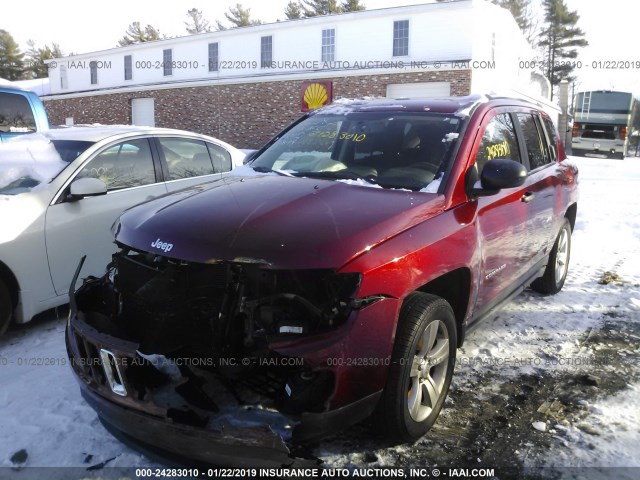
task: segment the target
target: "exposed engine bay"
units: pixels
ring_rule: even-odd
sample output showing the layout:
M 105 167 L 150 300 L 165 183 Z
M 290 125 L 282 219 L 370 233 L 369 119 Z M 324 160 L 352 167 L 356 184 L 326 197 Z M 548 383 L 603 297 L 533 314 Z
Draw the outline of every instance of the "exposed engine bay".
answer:
M 72 324 L 70 348 L 78 375 L 98 393 L 121 405 L 161 417 L 173 423 L 220 431 L 233 426 L 268 426 L 285 441 L 291 440 L 300 413 L 327 411 L 335 386 L 335 378 L 331 369 L 300 356 L 280 354 L 280 346 L 294 344 L 309 337 L 334 331 L 349 320 L 351 312 L 361 306 L 354 298 L 360 279 L 359 274 L 338 274 L 331 270 L 271 270 L 259 264 L 246 262 L 190 263 L 125 248 L 115 255 L 104 277 L 89 277 L 72 297 L 72 314 L 78 319 Z

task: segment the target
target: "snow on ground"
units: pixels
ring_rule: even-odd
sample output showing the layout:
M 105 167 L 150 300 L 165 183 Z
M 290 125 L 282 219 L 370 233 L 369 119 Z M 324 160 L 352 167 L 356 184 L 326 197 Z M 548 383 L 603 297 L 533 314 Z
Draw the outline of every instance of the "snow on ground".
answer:
M 328 467 L 385 466 L 421 467 L 435 465 L 456 468 L 469 461 L 488 469 L 494 466 L 535 467 L 589 467 L 640 466 L 640 194 L 640 158 L 629 157 L 623 161 L 574 158 L 580 169 L 580 197 L 569 274 L 565 287 L 557 296 L 543 297 L 528 290 L 503 310 L 499 317 L 485 323 L 470 335 L 460 351 L 450 395 L 435 428 L 415 445 L 386 446 L 382 440 L 372 438 L 365 427 L 355 427 L 314 447 L 313 453 L 320 456 Z M 24 478 L 29 468 L 20 471 L 9 468 L 16 465 L 76 467 L 84 476 L 93 465 L 103 477 L 109 478 L 108 468 L 99 470 L 104 461 L 108 467 L 155 466 L 159 465 L 120 443 L 101 426 L 94 411 L 84 403 L 66 361 L 63 320 L 49 318 L 11 329 L 0 343 L 0 478 Z

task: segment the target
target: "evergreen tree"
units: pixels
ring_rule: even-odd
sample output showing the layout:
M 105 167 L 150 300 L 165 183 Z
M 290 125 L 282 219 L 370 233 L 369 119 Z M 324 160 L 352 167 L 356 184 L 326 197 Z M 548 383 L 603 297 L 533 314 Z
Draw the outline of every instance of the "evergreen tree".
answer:
M 574 11 L 569 11 L 563 0 L 542 0 L 545 12 L 544 24 L 538 45 L 545 53 L 545 67 L 544 74 L 550 81 L 553 87 L 559 84 L 562 79 L 573 80 L 571 73 L 575 68 L 570 61 L 578 56 L 576 48 L 588 46 L 588 42 L 584 37 L 584 32 L 576 26 L 579 19 L 578 13 Z
M 185 24 L 186 30 L 189 34 L 195 34 L 209 32 L 211 31 L 210 23 L 204 19 L 201 11 L 195 8 L 193 8 L 187 11 L 188 20 Z
M 531 25 L 530 0 L 492 0 L 493 3 L 510 11 L 522 31 L 527 32 Z
M 148 24 L 143 28 L 138 20 L 130 24 L 123 38 L 118 41 L 118 46 L 124 46 L 158 40 L 167 37 L 165 36 L 161 36 L 160 31 Z
M 10 81 L 22 79 L 25 75 L 24 54 L 20 52 L 18 45 L 10 34 L 6 30 L 0 29 L 0 77 Z
M 237 3 L 235 7 L 229 7 L 229 13 L 224 14 L 227 20 L 232 24 L 231 28 L 249 26 L 254 25 L 258 25 L 262 23 L 260 20 L 254 20 L 250 18 L 250 8 L 244 8 L 241 4 Z M 219 22 L 217 22 L 217 26 L 219 30 L 223 30 L 227 28 Z
M 48 68 L 44 61 L 49 59 L 60 58 L 64 56 L 64 54 L 57 43 L 52 43 L 52 46 L 46 45 L 41 48 L 36 47 L 35 41 L 28 39 L 27 44 L 29 48 L 26 53 L 29 63 L 27 70 L 29 75 L 33 78 L 44 78 L 48 76 Z
M 331 14 L 343 12 L 341 8 L 338 4 L 336 0 L 301 0 L 300 5 L 303 11 L 303 16 L 307 18 L 312 17 Z
M 301 4 L 298 2 L 290 1 L 287 5 L 285 9 L 285 15 L 287 19 L 292 20 L 299 19 L 303 18 L 303 12 Z
M 346 0 L 341 3 L 340 8 L 342 12 L 349 12 L 362 11 L 366 9 L 365 5 L 361 4 L 359 0 Z

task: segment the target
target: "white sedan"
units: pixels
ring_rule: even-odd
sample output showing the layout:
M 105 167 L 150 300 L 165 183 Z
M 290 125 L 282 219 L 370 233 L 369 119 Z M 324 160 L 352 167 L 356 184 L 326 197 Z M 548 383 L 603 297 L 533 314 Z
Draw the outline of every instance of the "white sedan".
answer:
M 68 302 L 68 290 L 80 257 L 87 254 L 83 275 L 101 275 L 115 250 L 110 227 L 123 210 L 147 200 L 192 185 L 217 179 L 233 168 L 242 165 L 245 154 L 230 145 L 211 137 L 177 130 L 124 126 L 115 127 L 97 126 L 56 129 L 26 136 L 0 145 L 0 334 L 4 333 L 12 318 L 17 323 L 27 323 L 34 315 Z

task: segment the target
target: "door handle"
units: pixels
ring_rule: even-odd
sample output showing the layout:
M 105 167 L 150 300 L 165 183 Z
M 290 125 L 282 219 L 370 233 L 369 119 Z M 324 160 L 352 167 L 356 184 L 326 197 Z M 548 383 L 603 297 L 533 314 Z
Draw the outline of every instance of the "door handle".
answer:
M 527 192 L 521 196 L 521 201 L 527 203 L 531 201 L 534 197 L 534 193 L 532 192 Z

